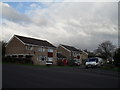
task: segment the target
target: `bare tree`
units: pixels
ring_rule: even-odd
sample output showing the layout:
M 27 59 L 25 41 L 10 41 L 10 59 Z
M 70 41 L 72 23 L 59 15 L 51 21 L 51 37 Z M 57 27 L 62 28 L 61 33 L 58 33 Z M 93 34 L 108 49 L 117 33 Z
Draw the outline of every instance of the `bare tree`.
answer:
M 113 45 L 110 41 L 106 41 L 104 42 L 99 45 L 97 50 L 101 55 L 102 56 L 106 59 L 109 57 L 112 57 L 113 51 L 114 53 L 115 45 Z

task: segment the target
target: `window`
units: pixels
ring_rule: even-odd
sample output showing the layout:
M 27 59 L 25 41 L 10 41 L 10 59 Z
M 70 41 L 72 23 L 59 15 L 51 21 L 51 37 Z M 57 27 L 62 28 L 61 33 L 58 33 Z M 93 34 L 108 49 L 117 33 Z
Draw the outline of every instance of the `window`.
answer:
M 88 62 L 98 61 L 99 60 L 95 58 L 92 58 L 88 59 Z
M 75 55 L 76 55 L 75 51 L 74 54 Z
M 80 56 L 77 56 L 77 59 L 80 59 Z
M 53 52 L 53 49 L 48 49 L 48 52 Z
M 53 57 L 53 53 L 52 52 L 48 52 L 48 57 Z
M 46 60 L 46 56 L 38 56 L 38 60 L 41 61 L 42 61 Z
M 48 56 L 48 61 L 53 61 L 53 58 L 49 57 Z
M 27 46 L 26 49 L 29 50 L 33 50 L 33 47 L 31 46 Z
M 71 53 L 75 56 L 76 54 L 76 52 Z
M 42 51 L 45 52 L 45 48 L 43 48 Z
M 40 47 L 39 50 L 41 52 L 45 52 L 45 48 L 44 47 Z

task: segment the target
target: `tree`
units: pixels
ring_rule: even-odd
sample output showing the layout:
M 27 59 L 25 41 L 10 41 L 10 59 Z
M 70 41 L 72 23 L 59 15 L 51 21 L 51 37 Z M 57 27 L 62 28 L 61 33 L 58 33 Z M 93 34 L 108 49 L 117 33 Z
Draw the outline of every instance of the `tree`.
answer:
M 120 66 L 120 46 L 115 52 L 114 57 L 113 55 L 114 61 L 114 63 L 116 66 Z
M 103 58 L 106 59 L 110 57 L 112 57 L 113 51 L 114 53 L 115 45 L 113 45 L 110 41 L 106 41 L 102 43 L 98 46 L 97 52 L 98 50 L 98 54 L 99 52 Z

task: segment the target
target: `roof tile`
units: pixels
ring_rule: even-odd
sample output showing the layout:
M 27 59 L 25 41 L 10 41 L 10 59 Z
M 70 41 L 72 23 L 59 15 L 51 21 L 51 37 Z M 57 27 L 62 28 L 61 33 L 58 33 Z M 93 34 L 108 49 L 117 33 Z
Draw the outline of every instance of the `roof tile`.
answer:
M 53 47 L 55 48 L 55 46 L 50 43 L 49 42 L 45 40 L 41 40 L 28 37 L 21 36 L 17 35 L 14 35 L 17 37 L 25 43 L 28 44 L 38 45 L 42 46 Z
M 64 45 L 61 44 L 61 45 L 71 51 L 81 51 L 72 46 Z

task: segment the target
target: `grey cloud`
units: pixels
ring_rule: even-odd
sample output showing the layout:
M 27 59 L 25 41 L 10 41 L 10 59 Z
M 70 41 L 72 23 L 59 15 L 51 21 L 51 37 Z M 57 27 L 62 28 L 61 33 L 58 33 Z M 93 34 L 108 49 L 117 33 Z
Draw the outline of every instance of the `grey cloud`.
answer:
M 17 29 L 17 31 L 13 30 L 14 29 L 19 26 L 17 24 L 14 24 L 14 28 L 11 27 L 10 23 L 6 22 L 7 23 L 7 27 L 5 27 L 5 31 L 8 32 L 9 29 L 12 35 L 12 32 L 18 33 L 21 32 L 21 34 L 39 38 L 46 39 L 55 44 L 56 45 L 60 44 L 61 43 L 65 44 L 72 45 L 78 48 L 87 49 L 91 50 L 96 48 L 98 44 L 100 44 L 102 41 L 109 40 L 113 42 L 115 45 L 117 42 L 117 22 L 116 24 L 117 20 L 117 3 L 90 3 L 82 3 L 84 2 L 78 3 L 79 2 L 75 3 L 53 3 L 48 7 L 50 8 L 40 9 L 41 10 L 37 9 L 35 11 L 28 11 L 29 15 L 31 12 L 33 15 L 34 16 L 28 18 L 31 18 L 32 23 L 25 25 L 27 26 L 19 25 L 20 28 Z M 19 16 L 22 18 L 22 15 Z M 16 18 L 12 18 L 15 19 L 16 21 Z M 8 11 L 10 10 L 9 8 Z
M 7 4 L 5 3 L 0 3 L 0 7 L 2 8 L 2 12 L 0 14 L 1 16 L 2 14 L 2 18 L 5 19 L 18 23 L 22 22 L 27 23 L 31 21 L 29 17 L 25 15 L 18 12 L 18 11 Z

